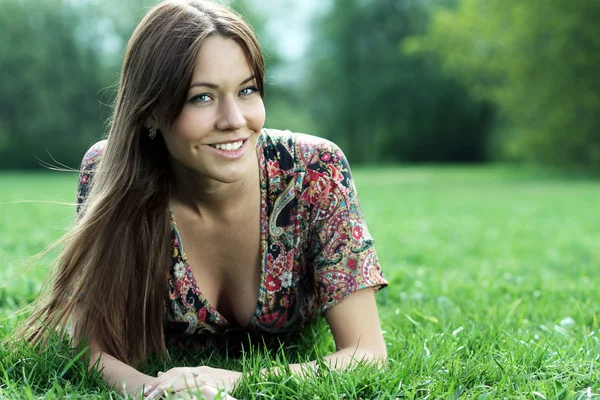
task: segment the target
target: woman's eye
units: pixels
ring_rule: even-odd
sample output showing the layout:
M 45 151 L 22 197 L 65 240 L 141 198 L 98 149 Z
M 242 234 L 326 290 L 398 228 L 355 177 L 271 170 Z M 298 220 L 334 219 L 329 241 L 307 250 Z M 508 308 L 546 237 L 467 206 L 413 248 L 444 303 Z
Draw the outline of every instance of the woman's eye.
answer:
M 190 100 L 190 101 L 194 103 L 206 103 L 210 101 L 212 99 L 210 95 L 208 94 L 200 94 L 195 96 Z
M 259 90 L 255 87 L 249 87 L 245 88 L 240 91 L 240 95 L 243 96 L 247 96 L 252 94 L 258 91 Z

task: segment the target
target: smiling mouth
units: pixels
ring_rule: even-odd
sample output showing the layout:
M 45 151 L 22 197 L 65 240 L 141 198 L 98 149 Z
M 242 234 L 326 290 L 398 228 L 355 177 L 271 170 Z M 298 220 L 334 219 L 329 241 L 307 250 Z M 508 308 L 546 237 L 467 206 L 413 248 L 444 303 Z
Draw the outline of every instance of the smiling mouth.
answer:
M 244 140 L 240 140 L 240 141 L 230 143 L 218 144 L 210 144 L 209 146 L 213 147 L 219 150 L 229 151 L 233 151 L 237 150 L 244 145 Z

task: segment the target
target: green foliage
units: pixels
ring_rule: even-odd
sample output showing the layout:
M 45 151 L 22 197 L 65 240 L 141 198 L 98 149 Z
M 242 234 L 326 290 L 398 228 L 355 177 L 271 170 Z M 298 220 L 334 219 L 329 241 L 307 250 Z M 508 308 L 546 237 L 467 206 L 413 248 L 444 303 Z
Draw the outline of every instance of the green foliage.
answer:
M 312 107 L 315 123 L 320 134 L 336 141 L 353 161 L 373 163 L 379 161 L 482 161 L 485 157 L 488 127 L 492 116 L 491 109 L 484 103 L 475 101 L 455 82 L 442 76 L 433 57 L 405 55 L 398 47 L 404 38 L 420 33 L 425 29 L 429 11 L 424 2 L 404 0 L 333 0 L 331 10 L 319 21 L 310 55 L 313 59 L 307 101 Z
M 256 372 L 263 368 L 317 357 L 332 350 L 331 336 L 325 324 L 316 325 L 298 346 L 267 354 L 253 350 L 240 360 L 211 355 L 200 357 L 174 352 L 170 363 L 152 362 L 147 371 L 152 374 L 174 365 L 205 364 L 247 372 L 247 376 L 232 395 L 246 399 L 283 398 L 297 399 L 496 398 L 593 398 L 600 395 L 600 342 L 598 335 L 600 316 L 600 278 L 599 213 L 593 199 L 600 197 L 600 183 L 583 177 L 556 173 L 540 169 L 496 166 L 492 167 L 353 168 L 363 210 L 377 245 L 378 256 L 391 286 L 376 294 L 390 362 L 382 371 L 366 366 L 344 374 L 323 369 L 319 375 L 298 379 L 286 373 L 264 379 Z M 5 283 L 30 256 L 58 237 L 63 227 L 74 217 L 74 206 L 29 202 L 11 203 L 16 200 L 72 200 L 77 179 L 73 174 L 0 174 L 0 187 L 12 189 L 0 192 L 0 263 L 0 282 Z M 20 343 L 0 347 L 0 398 L 121 398 L 98 379 L 97 374 L 87 372 L 82 359 L 57 337 L 49 350 L 40 355 Z M 1 287 L 3 299 L 14 299 L 0 304 L 0 339 L 7 337 L 19 322 L 14 309 L 30 300 L 47 274 L 43 265 Z
M 600 90 L 600 2 L 585 0 L 564 1 L 560 0 L 537 0 L 533 1 L 505 0 L 460 0 L 456 8 L 438 8 L 427 34 L 407 40 L 404 47 L 410 54 L 436 54 L 442 62 L 446 70 L 469 87 L 474 94 L 496 104 L 507 121 L 498 138 L 505 155 L 515 158 L 565 164 L 580 164 L 596 169 L 600 167 Z
M 266 34 L 267 15 L 260 13 L 255 4 L 248 0 L 232 0 L 227 2 L 231 9 L 237 12 L 248 22 L 255 32 L 258 38 L 265 59 L 268 76 L 269 71 L 278 67 L 283 61 L 277 51 L 275 42 L 276 38 L 271 37 Z
M 321 18 L 313 21 L 313 41 L 305 59 L 290 67 L 277 52 L 276 38 L 267 34 L 268 15 L 253 2 L 246 0 L 222 0 L 241 12 L 256 29 L 267 59 L 267 83 L 266 90 L 267 126 L 310 133 L 333 139 L 343 148 L 352 162 L 484 161 L 492 157 L 577 165 L 600 170 L 600 73 L 600 2 L 589 0 L 505 0 L 328 0 L 320 10 Z M 40 168 L 38 158 L 51 163 L 63 163 L 76 168 L 85 149 L 106 131 L 125 43 L 136 24 L 155 0 L 110 0 L 83 2 L 67 0 L 3 0 L 0 18 L 0 65 L 5 77 L 0 83 L 0 169 Z M 279 73 L 283 70 L 298 79 L 281 79 Z
M 0 46 L 0 68 L 5 76 L 0 82 L 0 168 L 39 168 L 37 157 L 45 161 L 52 161 L 48 153 L 60 162 L 78 167 L 83 148 L 94 142 L 102 130 L 104 108 L 100 103 L 103 89 L 110 85 L 111 78 L 98 65 L 102 63 L 98 54 L 74 34 L 85 27 L 81 15 L 71 6 L 61 0 L 52 0 L 41 2 L 30 0 L 4 0 L 2 4 Z

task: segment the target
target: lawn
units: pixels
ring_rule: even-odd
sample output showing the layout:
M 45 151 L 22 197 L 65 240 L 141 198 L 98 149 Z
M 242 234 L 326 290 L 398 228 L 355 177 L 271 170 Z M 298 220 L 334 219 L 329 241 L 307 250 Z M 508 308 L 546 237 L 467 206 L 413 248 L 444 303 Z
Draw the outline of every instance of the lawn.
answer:
M 316 325 L 299 350 L 294 348 L 272 355 L 253 352 L 240 361 L 214 357 L 198 361 L 180 354 L 168 365 L 197 362 L 247 371 L 248 376 L 232 394 L 238 398 L 350 399 L 357 398 L 502 398 L 559 399 L 600 397 L 600 198 L 600 181 L 521 167 L 430 167 L 355 168 L 354 172 L 362 206 L 390 287 L 377 294 L 390 363 L 380 370 L 367 366 L 345 373 L 321 370 L 320 375 L 301 380 L 285 375 L 265 379 L 251 373 L 264 366 L 300 360 L 330 351 L 332 343 L 324 324 Z M 49 256 L 17 278 L 32 256 L 59 237 L 74 217 L 74 207 L 62 204 L 75 202 L 75 176 L 67 173 L 0 174 L 0 337 L 7 337 L 22 316 L 15 316 L 15 310 L 35 296 L 44 280 Z M 81 360 L 74 360 L 58 339 L 49 351 L 40 355 L 18 344 L 0 348 L 0 398 L 120 398 L 92 374 L 88 374 Z M 152 371 L 169 367 L 155 361 L 148 368 Z

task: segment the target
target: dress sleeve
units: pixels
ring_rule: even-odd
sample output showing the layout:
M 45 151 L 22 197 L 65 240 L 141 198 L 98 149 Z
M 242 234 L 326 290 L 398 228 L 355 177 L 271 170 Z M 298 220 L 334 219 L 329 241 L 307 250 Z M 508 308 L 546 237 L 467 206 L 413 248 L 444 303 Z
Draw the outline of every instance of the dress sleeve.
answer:
M 92 184 L 94 173 L 106 144 L 106 140 L 103 140 L 94 144 L 86 153 L 83 158 L 80 170 L 79 172 L 76 204 L 77 218 L 81 218 L 81 210 Z
M 331 142 L 327 147 L 319 149 L 317 160 L 313 157 L 314 162 L 307 172 L 309 180 L 303 192 L 304 200 L 313 205 L 310 219 L 311 231 L 312 267 L 316 284 L 318 305 L 323 313 L 354 292 L 366 288 L 381 289 L 389 284 L 384 277 L 375 251 L 373 239 L 368 230 L 365 222 L 347 160 L 341 150 Z

